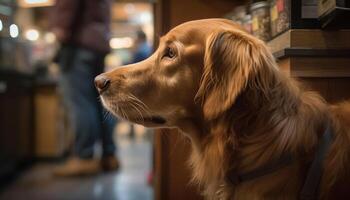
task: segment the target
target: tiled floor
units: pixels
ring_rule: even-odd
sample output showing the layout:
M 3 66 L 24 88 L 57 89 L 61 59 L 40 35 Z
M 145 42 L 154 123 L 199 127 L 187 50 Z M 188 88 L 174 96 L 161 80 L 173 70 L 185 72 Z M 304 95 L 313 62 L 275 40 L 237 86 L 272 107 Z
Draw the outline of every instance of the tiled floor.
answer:
M 153 192 L 152 187 L 147 184 L 147 175 L 151 168 L 151 162 L 152 148 L 149 139 L 139 138 L 133 141 L 125 136 L 118 136 L 118 154 L 122 164 L 122 168 L 119 172 L 107 173 L 92 177 L 74 178 L 57 178 L 52 176 L 51 173 L 55 165 L 51 164 L 38 164 L 23 174 L 0 195 L 0 200 L 149 200 L 153 199 Z

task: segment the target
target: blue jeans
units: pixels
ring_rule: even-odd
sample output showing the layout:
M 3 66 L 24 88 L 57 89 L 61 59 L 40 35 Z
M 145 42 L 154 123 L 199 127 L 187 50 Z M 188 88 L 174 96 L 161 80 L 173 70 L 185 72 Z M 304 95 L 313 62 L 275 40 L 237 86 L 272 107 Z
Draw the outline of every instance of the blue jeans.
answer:
M 113 131 L 115 124 L 115 119 L 111 117 L 104 117 L 104 112 L 98 96 L 99 96 L 94 86 L 94 77 L 103 72 L 104 60 L 104 55 L 82 48 L 71 46 L 63 46 L 58 56 L 58 62 L 61 68 L 61 74 L 59 84 L 64 103 L 66 106 L 68 115 L 70 119 L 75 136 L 74 147 L 74 152 L 75 156 L 86 159 L 93 157 L 95 143 L 100 140 L 102 141 L 103 156 L 114 155 L 116 148 L 113 139 Z

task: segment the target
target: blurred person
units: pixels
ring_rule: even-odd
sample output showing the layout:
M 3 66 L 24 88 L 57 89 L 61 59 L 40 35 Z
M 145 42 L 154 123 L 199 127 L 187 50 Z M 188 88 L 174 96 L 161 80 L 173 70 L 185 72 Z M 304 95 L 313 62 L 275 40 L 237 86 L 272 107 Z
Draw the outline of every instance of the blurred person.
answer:
M 132 60 L 131 63 L 135 63 L 144 60 L 150 56 L 152 52 L 152 48 L 151 47 L 148 43 L 146 34 L 141 29 L 137 31 L 136 35 L 137 35 L 134 48 L 135 48 L 134 52 L 132 56 Z
M 94 174 L 98 172 L 102 169 L 107 170 L 117 170 L 120 164 L 115 156 L 116 147 L 113 141 L 113 132 L 115 124 L 115 119 L 110 118 L 104 119 L 102 106 L 98 98 L 98 94 L 94 86 L 94 78 L 104 70 L 104 59 L 106 55 L 110 50 L 109 44 L 110 30 L 110 14 L 111 0 L 57 0 L 52 15 L 52 29 L 61 45 L 56 60 L 60 66 L 61 70 L 61 74 L 59 84 L 75 136 L 73 151 L 73 156 L 66 161 L 63 165 L 54 170 L 54 175 L 65 176 L 70 176 Z M 102 140 L 102 150 L 103 154 L 100 160 L 94 159 L 94 145 L 98 140 Z

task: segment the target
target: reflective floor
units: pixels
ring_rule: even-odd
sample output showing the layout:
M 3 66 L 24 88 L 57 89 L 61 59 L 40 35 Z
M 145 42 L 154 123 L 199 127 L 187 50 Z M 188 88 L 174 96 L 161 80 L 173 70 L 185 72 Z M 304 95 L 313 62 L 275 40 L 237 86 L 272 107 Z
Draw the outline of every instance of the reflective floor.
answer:
M 34 166 L 29 170 L 25 172 L 1 194 L 0 199 L 9 200 L 86 200 L 149 200 L 153 199 L 153 192 L 152 187 L 147 184 L 147 177 L 151 168 L 152 158 L 151 160 L 152 150 L 151 139 L 143 134 L 136 135 L 136 139 L 130 139 L 126 134 L 119 134 L 117 138 L 118 148 L 118 155 L 123 167 L 117 172 L 103 173 L 93 177 L 71 178 L 58 178 L 52 176 L 52 169 L 57 165 L 51 164 L 38 164 Z

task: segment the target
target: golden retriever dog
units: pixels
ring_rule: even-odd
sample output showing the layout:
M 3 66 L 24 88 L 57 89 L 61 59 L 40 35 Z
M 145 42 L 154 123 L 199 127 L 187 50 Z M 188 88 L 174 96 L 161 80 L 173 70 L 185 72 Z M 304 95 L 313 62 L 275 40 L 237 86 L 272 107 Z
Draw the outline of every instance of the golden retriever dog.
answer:
M 162 37 L 158 48 L 151 57 L 141 62 L 117 68 L 96 77 L 95 84 L 100 93 L 103 105 L 113 114 L 134 123 L 141 124 L 147 127 L 178 128 L 191 142 L 192 150 L 189 162 L 193 172 L 193 182 L 198 184 L 206 199 L 300 199 L 300 194 L 322 138 L 328 126 L 331 130 L 332 140 L 321 161 L 320 167 L 323 171 L 320 180 L 317 184 L 317 195 L 319 199 L 350 199 L 350 103 L 346 103 L 330 106 L 316 93 L 305 90 L 294 80 L 280 71 L 273 56 L 263 42 L 247 33 L 238 25 L 226 19 L 205 19 L 181 24 Z M 246 181 L 235 182 L 228 178 L 231 173 L 243 174 L 263 167 L 286 154 L 292 155 L 291 162 L 276 168 Z

